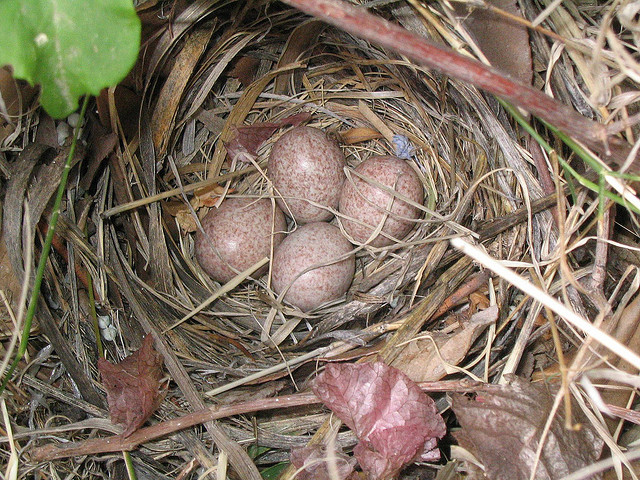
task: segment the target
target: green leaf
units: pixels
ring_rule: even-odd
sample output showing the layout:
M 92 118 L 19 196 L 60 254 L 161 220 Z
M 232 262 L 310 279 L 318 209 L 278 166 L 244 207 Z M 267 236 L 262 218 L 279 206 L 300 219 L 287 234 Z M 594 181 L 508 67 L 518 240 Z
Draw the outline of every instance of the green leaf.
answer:
M 276 480 L 285 469 L 289 466 L 289 462 L 282 462 L 265 469 L 260 472 L 264 480 Z
M 77 109 L 79 97 L 86 94 L 97 95 L 102 88 L 116 84 L 125 77 L 135 63 L 139 50 L 141 25 L 131 0 L 0 0 L 0 65 L 11 64 L 16 77 L 41 85 L 41 104 L 52 117 L 61 118 Z
M 269 447 L 260 446 L 256 445 L 251 445 L 247 448 L 247 452 L 251 459 L 255 459 L 259 456 L 271 450 Z

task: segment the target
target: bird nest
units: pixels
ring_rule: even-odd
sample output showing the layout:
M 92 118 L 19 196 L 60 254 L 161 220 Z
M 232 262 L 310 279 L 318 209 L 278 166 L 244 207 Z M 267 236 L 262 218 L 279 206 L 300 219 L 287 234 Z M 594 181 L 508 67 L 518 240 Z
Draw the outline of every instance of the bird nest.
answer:
M 154 332 L 173 381 L 157 415 L 162 420 L 211 403 L 224 404 L 303 388 L 321 361 L 379 356 L 389 363 L 396 361 L 411 343 L 429 331 L 452 332 L 463 328 L 476 311 L 497 304 L 500 312 L 490 329 L 478 328 L 460 345 L 460 358 L 448 357 L 438 372 L 416 374 L 418 382 L 469 377 L 488 380 L 501 373 L 510 357 L 516 366 L 528 344 L 527 370 L 547 368 L 557 346 L 568 348 L 579 336 L 567 330 L 554 345 L 547 325 L 517 289 L 491 276 L 449 245 L 454 236 L 481 243 L 489 254 L 528 269 L 552 294 L 563 290 L 579 314 L 595 306 L 579 295 L 576 282 L 593 259 L 579 244 L 569 264 L 564 256 L 565 238 L 548 209 L 565 183 L 541 186 L 537 170 L 557 163 L 545 157 L 495 99 L 464 82 L 446 76 L 283 5 L 267 2 L 197 2 L 166 15 L 156 5 L 140 12 L 147 29 L 144 53 L 130 76 L 119 87 L 103 92 L 85 130 L 93 145 L 69 192 L 59 231 L 60 238 L 51 272 L 47 315 L 58 318 L 81 377 L 95 380 L 96 334 L 89 321 L 94 295 L 107 358 L 118 360 L 139 347 L 145 332 Z M 225 284 L 216 283 L 199 267 L 194 254 L 195 234 L 204 215 L 229 197 L 276 198 L 266 165 L 273 143 L 290 128 L 291 116 L 328 133 L 343 149 L 349 171 L 374 154 L 403 157 L 419 174 L 425 194 L 421 216 L 408 236 L 386 247 L 355 244 L 356 272 L 346 296 L 304 313 L 280 298 L 270 287 L 270 274 L 255 279 L 248 271 Z M 255 446 L 256 463 L 270 465 L 286 459 L 289 446 L 302 445 L 327 417 L 322 409 L 310 407 L 258 419 L 241 417 L 224 422 L 224 432 L 237 441 Z M 200 433 L 146 443 L 133 457 L 140 468 L 169 476 L 186 467 L 183 459 L 195 457 L 202 466 L 212 465 L 211 453 L 201 449 Z M 459 47 L 456 17 L 448 7 L 425 12 L 400 2 L 377 2 L 377 11 L 427 35 L 434 35 Z M 563 99 L 584 105 L 584 99 L 570 88 L 578 82 L 566 60 L 545 80 Z M 571 228 L 586 230 L 598 203 L 579 189 L 568 212 L 587 209 Z M 533 42 L 536 64 L 545 64 L 553 58 L 542 43 Z M 34 428 L 53 427 L 45 418 L 59 411 L 55 408 L 28 420 Z M 96 407 L 84 402 L 81 409 L 95 417 L 105 416 L 100 398 Z M 19 221 L 4 236 L 20 240 Z M 26 375 L 27 388 L 39 388 L 37 375 Z M 7 201 L 19 206 L 25 187 Z M 619 269 L 607 273 L 628 286 Z M 104 468 L 93 461 L 86 464 L 87 472 Z M 601 293 L 619 295 L 607 282 Z M 41 331 L 49 335 L 46 318 L 40 318 Z M 31 346 L 42 353 L 45 344 L 39 339 Z M 339 440 L 347 446 L 353 439 L 342 433 Z M 551 281 L 559 270 L 566 281 Z M 40 215 L 46 206 L 41 202 L 34 212 Z M 69 305 L 72 315 L 57 314 Z M 94 389 L 90 380 L 79 389 Z M 331 221 L 340 226 L 340 214 Z

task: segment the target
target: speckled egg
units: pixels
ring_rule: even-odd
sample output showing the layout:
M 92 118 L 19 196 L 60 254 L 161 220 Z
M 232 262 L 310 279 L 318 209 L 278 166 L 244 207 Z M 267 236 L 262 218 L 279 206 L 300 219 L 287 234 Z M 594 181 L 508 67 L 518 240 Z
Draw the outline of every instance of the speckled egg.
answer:
M 316 222 L 302 226 L 288 236 L 276 250 L 274 254 L 272 268 L 272 286 L 275 292 L 280 294 L 291 284 L 283 299 L 305 311 L 309 311 L 326 302 L 338 299 L 346 293 L 353 279 L 355 268 L 355 259 L 353 254 L 337 262 L 331 262 L 351 252 L 352 246 L 337 227 L 323 222 Z M 318 265 L 323 265 L 303 273 L 309 268 Z
M 312 127 L 300 126 L 289 131 L 280 137 L 273 146 L 269 157 L 267 174 L 275 188 L 275 195 L 283 197 L 278 199 L 278 203 L 284 212 L 292 215 L 299 224 L 329 220 L 333 213 L 310 202 L 326 207 L 337 208 L 345 176 L 344 172 L 345 158 L 338 144 L 322 131 Z
M 204 232 L 198 230 L 195 237 L 195 248 L 196 258 L 203 269 L 215 280 L 225 283 L 263 258 L 271 255 L 272 232 L 285 232 L 287 227 L 284 213 L 268 199 L 236 198 L 228 198 L 216 209 L 212 209 L 201 221 Z M 282 242 L 285 233 L 276 233 L 273 238 L 274 248 Z M 268 266 L 264 266 L 252 276 L 257 278 L 265 272 Z
M 404 201 L 363 178 L 370 179 L 395 191 L 418 204 L 423 204 L 423 187 L 419 177 L 410 165 L 406 161 L 393 156 L 373 156 L 356 167 L 355 172 L 364 178 L 351 174 L 351 179 L 346 181 L 339 201 L 339 210 L 346 218 L 341 218 L 344 229 L 357 243 L 365 243 L 384 219 L 383 232 L 399 240 L 408 234 L 421 214 L 420 209 Z M 379 234 L 367 244 L 376 247 L 391 245 L 395 241 Z M 385 221 L 385 214 L 393 197 L 393 202 Z

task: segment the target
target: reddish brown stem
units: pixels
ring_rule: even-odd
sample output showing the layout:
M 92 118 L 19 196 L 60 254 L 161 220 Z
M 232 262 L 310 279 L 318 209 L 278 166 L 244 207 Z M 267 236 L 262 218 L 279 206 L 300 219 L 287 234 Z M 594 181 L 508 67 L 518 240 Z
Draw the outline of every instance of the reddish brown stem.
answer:
M 606 126 L 588 119 L 536 89 L 506 77 L 498 71 L 470 58 L 461 55 L 446 47 L 435 44 L 401 27 L 368 12 L 339 0 L 281 0 L 285 3 L 354 35 L 404 55 L 419 64 L 474 85 L 488 92 L 498 96 L 527 111 L 556 127 L 571 137 L 603 155 L 614 163 L 620 165 L 625 161 L 630 149 L 629 145 L 618 137 L 609 137 Z M 636 173 L 640 172 L 637 162 L 629 169 Z
M 456 305 L 466 297 L 480 288 L 484 284 L 485 284 L 490 277 L 489 272 L 485 270 L 475 275 L 456 291 L 445 300 L 431 318 L 432 321 L 438 318 Z
M 221 407 L 216 406 L 201 410 L 145 428 L 140 429 L 127 437 L 119 435 L 103 438 L 91 439 L 79 442 L 60 444 L 49 444 L 34 448 L 31 453 L 31 460 L 41 462 L 76 456 L 123 451 L 129 451 L 144 443 L 181 430 L 210 421 L 231 416 L 254 412 L 321 403 L 319 399 L 312 393 L 300 393 L 292 395 L 262 399 Z M 425 382 L 419 384 L 422 390 L 428 392 L 459 392 L 482 391 L 492 388 L 492 385 L 463 379 L 461 380 Z
M 320 403 L 316 396 L 310 393 L 300 394 L 250 401 L 239 404 L 204 409 L 148 427 L 139 429 L 126 438 L 120 435 L 104 438 L 92 439 L 76 443 L 58 444 L 49 444 L 33 449 L 31 457 L 35 461 L 48 461 L 61 458 L 91 454 L 124 451 L 129 451 L 144 443 L 177 431 L 214 420 L 230 416 L 259 411 L 318 403 Z
M 546 163 L 542 149 L 538 143 L 533 138 L 529 136 L 529 148 L 538 173 L 538 177 L 544 193 L 546 195 L 551 195 L 555 193 L 555 184 L 551 177 L 549 170 Z M 557 226 L 560 220 L 559 219 L 556 205 L 550 208 L 550 210 Z

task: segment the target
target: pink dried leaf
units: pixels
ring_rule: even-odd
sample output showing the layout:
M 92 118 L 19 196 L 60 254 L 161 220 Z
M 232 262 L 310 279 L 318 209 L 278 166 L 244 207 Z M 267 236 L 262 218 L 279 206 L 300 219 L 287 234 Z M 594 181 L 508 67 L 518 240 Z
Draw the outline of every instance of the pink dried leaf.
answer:
M 360 441 L 353 452 L 370 479 L 393 478 L 406 465 L 425 455 L 435 460 L 440 457 L 433 440 L 443 437 L 446 432 L 445 424 L 434 403 L 418 386 L 399 370 L 380 362 L 361 364 L 329 364 L 323 373 L 319 375 L 313 386 L 314 393 L 350 428 L 355 432 Z
M 329 452 L 327 446 L 314 444 L 299 448 L 292 449 L 290 456 L 291 463 L 300 471 L 296 476 L 296 480 L 346 480 L 352 475 L 356 463 L 354 459 L 345 454 L 342 450 Z M 337 478 L 331 475 L 331 469 L 330 462 L 334 462 Z
M 232 126 L 233 138 L 224 144 L 230 158 L 236 158 L 242 161 L 247 161 L 244 155 L 256 156 L 259 148 L 265 141 L 271 137 L 278 128 L 288 125 L 297 126 L 307 121 L 311 118 L 311 113 L 303 112 L 285 118 L 277 122 L 263 122 L 250 125 Z
M 162 401 L 166 392 L 166 385 L 161 389 L 160 384 L 163 363 L 162 356 L 153 348 L 153 339 L 152 335 L 147 335 L 144 340 L 140 349 L 117 364 L 113 364 L 102 358 L 98 359 L 98 366 L 107 395 L 111 421 L 124 427 L 123 435 L 128 436 L 141 426 L 157 408 Z

